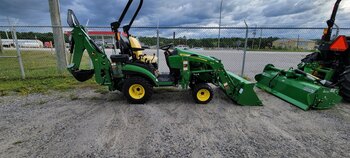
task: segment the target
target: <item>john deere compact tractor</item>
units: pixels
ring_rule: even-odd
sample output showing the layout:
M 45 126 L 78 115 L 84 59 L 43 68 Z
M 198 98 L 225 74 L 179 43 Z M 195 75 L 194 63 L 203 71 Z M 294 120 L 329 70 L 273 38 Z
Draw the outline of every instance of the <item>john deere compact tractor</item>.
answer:
M 71 32 L 71 47 L 70 52 L 72 56 L 68 70 L 76 79 L 83 82 L 95 76 L 96 82 L 102 85 L 108 86 L 111 91 L 117 90 L 122 92 L 126 98 L 131 103 L 144 103 L 152 97 L 154 87 L 173 86 L 179 85 L 184 89 L 190 88 L 192 92 L 195 102 L 204 104 L 210 102 L 213 97 L 213 91 L 211 87 L 208 83 L 218 86 L 227 94 L 227 96 L 240 105 L 262 105 L 253 89 L 255 84 L 248 81 L 232 73 L 225 70 L 223 65 L 219 59 L 210 56 L 206 56 L 192 52 L 180 49 L 171 50 L 171 45 L 160 47 L 164 51 L 166 63 L 169 68 L 169 72 L 161 75 L 158 71 L 157 57 L 154 55 L 148 55 L 143 53 L 144 49 L 136 38 L 130 35 L 129 31 L 143 4 L 143 0 L 141 0 L 137 8 L 128 25 L 124 26 L 121 32 L 118 30 L 133 0 L 129 0 L 118 21 L 111 23 L 112 30 L 115 34 L 116 40 L 116 44 L 120 51 L 120 55 L 111 55 L 109 60 L 104 51 L 100 50 L 94 42 L 89 36 L 85 29 L 78 21 L 72 10 L 68 11 L 68 25 L 74 29 Z M 93 63 L 93 69 L 89 70 L 81 70 L 80 66 L 83 54 L 86 50 Z
M 337 0 L 335 4 L 331 17 L 327 22 L 328 28 L 325 28 L 321 43 L 317 52 L 308 55 L 302 60 L 297 69 L 283 70 L 276 68 L 272 65 L 267 65 L 265 68 L 263 73 L 258 75 L 254 78 L 258 81 L 257 86 L 291 103 L 305 110 L 312 108 L 317 109 L 326 109 L 331 107 L 341 101 L 341 95 L 345 100 L 350 101 L 350 62 L 349 37 L 342 35 L 335 35 L 334 39 L 331 38 L 337 12 L 339 4 L 342 0 Z

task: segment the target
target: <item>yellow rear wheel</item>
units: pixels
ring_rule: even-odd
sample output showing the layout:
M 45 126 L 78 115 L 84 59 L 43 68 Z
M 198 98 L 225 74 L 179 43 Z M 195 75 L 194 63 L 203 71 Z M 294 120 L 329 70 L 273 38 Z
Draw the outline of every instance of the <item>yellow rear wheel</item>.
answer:
M 133 77 L 126 79 L 123 85 L 123 93 L 126 98 L 128 101 L 129 102 L 135 104 L 142 104 L 149 100 L 151 97 L 153 93 L 153 87 L 148 80 L 145 79 L 141 77 Z
M 129 95 L 134 99 L 142 99 L 145 95 L 145 90 L 143 86 L 139 84 L 134 84 L 130 86 L 129 91 Z

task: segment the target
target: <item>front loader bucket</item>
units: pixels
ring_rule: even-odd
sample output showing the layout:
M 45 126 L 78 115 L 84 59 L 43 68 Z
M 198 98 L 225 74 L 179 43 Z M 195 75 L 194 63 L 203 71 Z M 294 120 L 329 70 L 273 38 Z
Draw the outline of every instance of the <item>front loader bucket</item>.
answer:
M 262 106 L 262 102 L 259 99 L 254 90 L 254 88 L 255 84 L 235 74 L 230 72 L 225 72 L 227 73 L 227 75 L 233 83 L 234 84 L 233 86 L 222 84 L 224 85 L 220 85 L 220 86 L 226 93 L 230 98 L 240 105 L 253 106 Z M 234 87 L 234 88 L 231 92 L 230 87 Z
M 330 88 L 323 86 L 312 80 L 300 74 L 296 73 L 292 70 L 285 71 L 275 68 L 273 65 L 269 64 L 264 69 L 263 73 L 256 75 L 255 78 L 257 82 L 257 87 L 262 89 L 290 103 L 304 110 L 315 109 L 327 109 L 332 107 L 341 101 L 341 98 L 338 94 L 338 89 Z

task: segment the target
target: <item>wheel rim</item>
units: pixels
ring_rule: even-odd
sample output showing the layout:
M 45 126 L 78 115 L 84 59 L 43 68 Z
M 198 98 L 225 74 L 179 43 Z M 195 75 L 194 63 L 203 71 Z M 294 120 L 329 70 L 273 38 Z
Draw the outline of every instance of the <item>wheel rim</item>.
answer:
M 205 89 L 200 89 L 197 93 L 197 98 L 198 100 L 203 102 L 208 100 L 209 99 L 211 95 L 209 90 Z
M 129 91 L 129 95 L 134 99 L 141 99 L 143 98 L 145 94 L 145 90 L 143 86 L 139 84 L 134 84 L 130 86 Z

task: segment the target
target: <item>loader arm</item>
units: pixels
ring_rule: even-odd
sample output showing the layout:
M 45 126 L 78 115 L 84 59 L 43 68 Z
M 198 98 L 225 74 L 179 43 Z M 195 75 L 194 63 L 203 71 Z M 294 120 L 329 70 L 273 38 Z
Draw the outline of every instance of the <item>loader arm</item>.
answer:
M 99 49 L 89 36 L 87 34 L 83 26 L 75 26 L 71 33 L 72 40 L 71 45 L 71 52 L 72 58 L 68 67 L 69 72 L 78 80 L 83 82 L 91 78 L 94 73 L 96 82 L 102 85 L 107 85 L 110 89 L 114 88 L 111 75 L 111 64 L 105 53 Z M 81 70 L 80 68 L 83 55 L 86 50 L 92 62 L 93 66 L 93 70 Z

